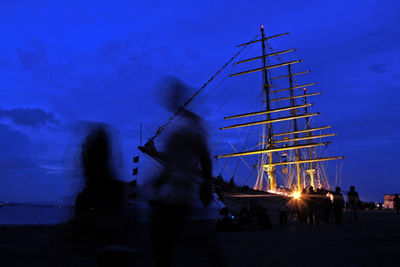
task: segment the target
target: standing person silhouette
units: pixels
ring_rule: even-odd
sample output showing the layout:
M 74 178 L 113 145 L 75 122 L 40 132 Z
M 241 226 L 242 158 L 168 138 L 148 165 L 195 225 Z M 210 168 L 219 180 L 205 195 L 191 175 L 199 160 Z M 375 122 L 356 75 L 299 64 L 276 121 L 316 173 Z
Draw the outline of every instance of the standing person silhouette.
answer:
M 359 198 L 358 192 L 355 191 L 355 187 L 354 186 L 350 186 L 350 190 L 348 193 L 348 201 L 350 209 L 350 211 L 355 222 L 358 222 L 358 217 L 357 212 L 358 208 Z
M 316 192 L 315 192 L 313 187 L 311 186 L 310 186 L 307 193 L 306 197 L 306 201 L 308 212 L 309 223 L 311 226 L 314 222 L 314 218 L 316 211 Z
M 335 220 L 336 223 L 340 223 L 342 222 L 344 203 L 344 199 L 342 194 L 341 193 L 341 189 L 340 187 L 336 187 L 335 191 L 333 194 L 333 203 L 332 203 Z
M 83 190 L 77 197 L 75 203 L 75 212 L 74 216 L 80 226 L 81 234 L 86 234 L 93 233 L 96 240 L 101 243 L 109 241 L 110 229 L 105 226 L 110 220 L 120 216 L 123 202 L 123 190 L 121 182 L 116 180 L 112 164 L 109 131 L 103 124 L 92 128 L 85 141 L 82 146 L 81 154 L 81 158 L 83 169 L 83 174 L 85 178 L 85 184 Z M 105 229 L 99 230 L 99 227 Z
M 193 206 L 196 199 L 196 177 L 202 177 L 203 179 L 200 183 L 200 199 L 204 206 L 208 206 L 213 198 L 210 181 L 212 177 L 212 165 L 210 155 L 206 144 L 205 133 L 199 116 L 185 109 L 181 109 L 179 120 L 179 125 L 175 125 L 172 133 L 166 140 L 164 160 L 165 162 L 165 167 L 161 174 L 155 180 L 153 184 L 154 192 L 154 196 L 150 203 L 152 212 L 151 212 L 153 252 L 156 266 L 173 266 L 173 238 L 181 234 L 188 218 L 191 214 L 193 210 Z M 168 87 L 166 91 L 167 101 L 167 108 L 174 112 L 179 109 L 185 99 L 186 86 L 178 80 L 168 81 Z M 189 240 L 198 242 L 201 240 Z M 205 232 L 203 238 L 207 237 Z M 214 257 L 212 254 L 208 257 Z
M 84 186 L 82 191 L 78 195 L 75 202 L 75 207 L 74 220 L 76 227 L 76 231 L 72 234 L 73 241 L 72 245 L 76 246 L 80 243 L 83 244 L 87 243 L 90 244 L 93 255 L 96 255 L 96 261 L 99 266 L 110 266 L 106 264 L 112 263 L 114 267 L 124 263 L 126 259 L 120 254 L 115 254 L 111 247 L 121 242 L 122 230 L 125 226 L 124 201 L 124 183 L 116 179 L 116 172 L 114 167 L 112 139 L 110 127 L 104 124 L 96 124 L 92 125 L 88 124 L 89 132 L 82 145 L 81 152 L 81 158 L 82 170 L 84 178 Z
M 398 195 L 399 194 L 396 194 L 393 200 L 395 209 L 396 209 L 397 214 L 400 214 L 400 199 Z

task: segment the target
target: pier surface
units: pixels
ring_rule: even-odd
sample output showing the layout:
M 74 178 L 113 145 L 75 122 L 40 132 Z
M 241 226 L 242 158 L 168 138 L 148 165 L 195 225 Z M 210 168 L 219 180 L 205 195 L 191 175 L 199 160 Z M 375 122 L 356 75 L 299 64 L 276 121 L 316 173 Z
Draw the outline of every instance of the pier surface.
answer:
M 292 220 L 287 226 L 274 226 L 272 230 L 265 231 L 239 232 L 230 233 L 213 231 L 214 225 L 211 221 L 192 222 L 183 236 L 177 238 L 176 252 L 173 266 L 205 266 L 209 265 L 206 259 L 210 252 L 207 245 L 199 244 L 196 240 L 202 240 L 200 229 L 208 228 L 210 232 L 209 238 L 220 250 L 223 255 L 228 266 L 400 266 L 400 260 L 398 254 L 400 247 L 400 216 L 391 210 L 384 211 L 360 211 L 359 216 L 359 223 L 351 223 L 347 213 L 342 224 L 312 225 L 306 226 Z M 70 246 L 70 239 L 71 225 L 60 225 L 56 226 L 0 226 L 0 266 L 98 266 L 99 252 L 95 253 L 93 248 L 96 246 L 92 240 L 84 239 L 77 245 Z M 116 257 L 126 263 L 120 266 L 154 266 L 151 254 L 151 243 L 148 224 L 138 224 L 127 227 L 118 227 L 121 238 L 117 244 L 103 250 L 97 247 L 97 251 L 103 251 L 100 259 Z

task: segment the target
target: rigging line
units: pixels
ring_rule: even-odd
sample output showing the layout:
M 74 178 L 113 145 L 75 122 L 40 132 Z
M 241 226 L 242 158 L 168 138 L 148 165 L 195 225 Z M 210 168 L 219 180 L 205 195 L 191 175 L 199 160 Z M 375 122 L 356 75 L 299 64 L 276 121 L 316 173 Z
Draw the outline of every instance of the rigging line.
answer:
M 225 168 L 225 165 L 220 164 L 222 165 L 222 168 L 219 173 L 221 176 Z
M 242 179 L 244 178 L 239 175 L 237 175 L 237 178 L 241 179 L 242 182 L 246 180 Z M 227 166 L 226 167 L 227 169 L 232 172 L 232 169 Z M 218 160 L 217 162 L 221 165 L 221 164 Z
M 242 160 L 243 162 L 250 171 L 252 170 L 248 164 L 242 159 L 242 157 L 240 157 Z M 229 142 L 229 143 L 233 149 L 236 153 L 238 152 L 236 148 L 235 148 L 231 142 Z
M 234 56 L 217 71 L 202 87 L 195 92 L 193 96 L 188 99 L 173 115 L 165 124 L 160 126 L 157 131 L 155 135 L 149 139 L 149 141 L 153 141 L 159 134 L 161 134 L 165 127 L 169 125 L 175 117 L 181 113 L 188 105 L 205 87 L 224 69 L 244 50 L 247 46 L 248 45 L 244 45 Z M 252 41 L 257 38 L 259 34 L 252 39 Z
M 233 175 L 233 178 L 236 174 L 237 170 L 239 166 L 239 164 L 241 160 L 240 156 L 239 158 L 236 165 Z M 245 145 L 246 142 L 249 135 L 249 130 L 246 138 L 244 142 L 243 143 L 242 149 L 244 149 Z M 240 133 L 240 141 L 242 141 L 242 138 Z
M 325 182 L 325 185 L 328 189 L 329 191 L 330 186 L 329 181 L 327 177 L 328 174 L 327 174 L 329 170 L 328 169 L 328 164 L 327 166 L 325 162 L 322 166 L 322 163 L 319 163 L 320 169 L 322 169 L 323 170 L 322 175 L 322 180 L 324 184 Z
M 269 49 L 270 47 L 270 52 L 271 50 L 274 54 L 275 52 L 275 51 L 272 46 L 267 40 L 266 42 Z M 298 85 L 296 80 L 295 80 L 294 76 L 292 76 L 292 80 L 294 85 Z M 279 61 L 281 61 L 282 64 L 284 61 L 279 55 L 275 56 L 277 57 Z
M 338 186 L 341 186 L 342 180 L 343 168 L 343 164 L 344 160 L 342 159 L 339 164 L 339 179 L 338 184 L 339 182 Z
M 220 106 L 214 113 L 212 116 L 212 117 L 216 116 L 216 115 L 223 107 L 233 95 L 237 90 L 239 86 L 239 82 L 236 87 L 232 90 L 231 94 L 227 97 L 223 104 L 221 105 Z
M 337 186 L 338 186 L 338 165 L 336 165 L 335 181 L 334 185 Z
M 240 160 L 240 158 L 239 158 L 236 165 L 234 170 L 233 177 L 235 177 L 237 170 L 239 166 Z
M 152 158 L 146 154 L 144 153 L 142 153 L 146 156 L 145 157 L 149 159 L 152 164 L 156 167 L 161 170 L 162 168 L 163 167 L 159 165 L 161 164 L 157 164 L 157 161 L 156 161 Z
M 221 135 L 219 140 L 216 146 L 219 147 L 221 143 L 227 139 L 224 135 Z M 250 130 L 247 130 L 248 135 L 247 136 L 246 140 L 245 140 L 244 144 L 245 146 L 245 142 L 246 142 L 249 135 L 251 133 Z M 239 139 L 242 140 L 242 133 L 243 133 L 242 131 L 239 135 Z M 228 161 L 226 161 L 224 166 L 224 168 L 228 165 Z M 221 172 L 221 174 L 223 170 L 222 168 Z M 235 170 L 234 174 L 234 176 L 236 172 Z M 243 119 L 244 118 L 240 119 L 243 120 Z M 225 142 L 228 143 L 230 142 Z M 220 164 L 222 165 L 221 162 Z
M 227 139 L 226 135 L 229 133 L 224 134 L 224 132 L 219 138 L 215 147 L 218 148 L 221 144 L 221 143 Z M 247 132 L 248 134 L 253 133 L 251 130 L 252 129 L 242 129 L 244 130 L 239 133 L 239 138 L 242 139 L 242 136 L 243 132 Z M 257 103 L 253 103 L 251 110 L 254 109 L 257 105 Z M 244 118 L 240 118 L 239 121 L 240 122 L 241 122 L 246 119 Z M 257 99 L 261 97 L 262 92 L 260 92 L 260 94 Z M 246 140 L 247 142 L 247 139 Z
M 249 137 L 252 132 L 250 129 L 246 129 L 245 131 L 241 131 L 239 135 L 239 138 L 242 142 L 242 134 L 245 132 L 247 132 L 247 135 L 245 141 L 243 143 L 243 151 L 244 149 L 244 148 Z M 245 162 L 243 158 L 241 156 L 238 161 L 239 164 L 240 160 L 244 161 Z M 250 169 L 250 173 L 254 172 L 253 171 L 253 169 Z M 253 109 L 256 105 L 256 104 L 255 102 L 253 105 Z M 244 118 L 242 118 L 238 121 L 240 121 L 244 120 Z M 222 141 L 218 143 L 218 147 L 220 144 L 220 143 L 224 140 L 220 140 Z M 257 146 L 252 146 L 251 148 L 258 146 L 256 145 Z M 223 137 L 220 138 L 223 139 Z M 235 170 L 235 172 L 234 175 L 236 172 Z M 227 143 L 229 143 L 228 141 Z M 227 162 L 226 164 L 228 164 Z
M 209 95 L 215 91 L 215 89 L 216 89 L 221 86 L 224 81 L 228 78 L 229 78 L 229 75 L 226 75 L 223 79 L 219 81 L 217 85 L 212 89 L 210 89 L 208 93 L 200 100 L 199 100 L 198 104 L 202 103 Z M 231 65 L 228 71 L 229 73 L 235 71 L 233 70 L 237 68 L 237 66 L 235 65 Z M 249 53 L 248 52 L 248 50 L 246 50 L 245 54 Z
M 218 139 L 214 147 L 217 149 L 219 148 L 222 142 L 226 141 L 228 133 L 224 134 L 221 134 Z M 246 129 L 246 131 L 250 133 L 251 132 L 250 129 Z M 241 135 L 243 133 L 240 133 L 239 136 L 240 140 L 242 138 Z M 229 142 L 224 142 L 227 143 Z M 245 131 L 244 129 L 243 131 Z
M 207 95 L 202 98 L 198 103 L 199 104 L 204 101 L 215 89 L 222 85 L 222 84 L 229 76 L 227 75 L 213 88 L 214 90 L 210 90 Z M 213 146 L 217 148 L 220 147 L 221 143 L 225 141 L 227 137 L 223 134 L 221 135 L 220 135 L 215 146 Z M 217 113 L 227 102 L 230 96 L 229 96 L 225 103 L 218 108 L 211 117 L 211 119 L 214 118 Z M 237 84 L 236 85 L 236 86 L 231 94 L 232 96 L 234 93 L 238 88 L 240 84 L 241 83 Z M 233 69 L 237 68 L 237 66 L 231 66 L 231 70 L 229 71 L 233 71 Z M 250 51 L 248 50 L 246 50 L 245 55 Z M 243 118 L 239 120 L 242 121 L 243 119 Z M 240 82 L 242 81 L 241 79 Z M 255 38 L 257 38 L 256 36 Z M 248 128 L 247 130 L 249 130 Z
M 227 142 L 226 142 L 228 133 L 224 134 L 221 134 L 218 139 L 215 146 L 213 146 L 217 149 L 219 148 L 222 143 L 222 142 L 229 143 Z M 242 134 L 244 130 L 239 134 L 239 139 L 242 139 Z M 246 129 L 246 130 L 249 134 L 251 132 L 250 129 Z M 242 117 L 241 121 L 243 119 Z
M 230 76 L 226 75 L 213 89 L 214 90 L 210 90 L 203 98 L 199 100 L 198 105 L 202 103 L 202 101 L 203 103 L 205 99 L 211 95 L 211 93 L 220 86 L 221 86 L 224 81 Z
M 255 176 L 254 171 L 254 167 L 248 174 L 247 178 L 246 176 L 246 181 L 248 185 L 250 185 L 249 178 L 252 174 L 253 178 Z M 257 163 L 257 159 L 255 163 L 256 165 Z
M 208 90 L 210 91 L 196 104 L 198 105 L 202 103 L 205 99 L 211 95 L 215 90 L 216 89 L 221 86 L 224 81 L 228 78 L 229 78 L 229 75 L 226 75 L 212 90 Z M 228 101 L 229 99 L 237 90 L 240 84 L 243 80 L 240 80 L 238 84 L 237 82 L 236 85 L 234 89 L 231 94 L 230 94 L 222 105 L 220 105 L 219 109 L 218 107 L 212 116 L 211 115 L 211 119 L 215 117 L 215 116 L 223 107 Z M 245 52 L 240 55 L 243 57 L 244 57 L 255 47 L 250 47 L 250 48 L 245 51 Z M 229 68 L 228 72 L 233 72 L 237 67 L 236 65 L 231 65 L 230 70 Z
M 343 173 L 344 159 L 342 159 L 340 165 L 341 163 L 340 172 L 340 177 L 339 175 L 340 181 L 340 185 L 341 187 L 343 177 Z
M 246 143 L 247 142 L 251 132 L 249 130 L 247 134 L 247 135 L 243 143 L 242 150 L 244 150 Z M 234 176 L 236 174 L 237 170 L 238 167 L 241 160 L 244 162 L 245 162 L 243 158 L 241 157 L 240 156 L 235 170 Z M 250 171 L 251 173 L 251 170 Z

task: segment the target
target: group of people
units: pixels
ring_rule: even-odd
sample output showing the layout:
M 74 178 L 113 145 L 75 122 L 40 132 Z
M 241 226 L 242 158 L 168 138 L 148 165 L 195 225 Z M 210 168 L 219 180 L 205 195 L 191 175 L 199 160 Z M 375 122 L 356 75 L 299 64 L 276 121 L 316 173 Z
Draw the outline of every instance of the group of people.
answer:
M 345 201 L 340 187 L 336 187 L 335 191 L 332 192 L 324 189 L 314 189 L 313 187 L 303 190 L 301 197 L 295 201 L 294 209 L 292 210 L 293 214 L 298 217 L 301 223 L 306 224 L 326 224 L 330 222 L 332 214 L 336 223 L 342 223 L 343 219 L 343 210 L 349 208 L 353 222 L 358 222 L 357 210 L 358 210 L 359 197 L 353 185 L 347 195 L 347 204 Z M 216 231 L 221 231 L 262 230 L 269 229 L 273 226 L 266 210 L 260 206 L 250 202 L 249 208 L 243 207 L 238 214 L 232 215 L 226 207 L 222 208 L 217 219 L 216 226 Z M 279 214 L 280 225 L 287 225 L 287 210 L 281 210 Z
M 316 190 L 311 186 L 308 190 L 304 189 L 301 198 L 297 202 L 297 212 L 301 222 L 307 224 L 325 224 L 329 222 L 332 214 L 336 223 L 341 223 L 343 219 L 343 211 L 346 206 L 343 195 L 340 187 L 336 187 L 335 191 L 331 192 L 327 190 L 321 189 Z M 359 199 L 358 193 L 355 191 L 355 187 L 351 186 L 347 195 L 348 201 L 347 203 L 349 208 L 354 222 L 358 222 L 358 218 L 357 214 Z
M 232 215 L 226 207 L 222 208 L 217 219 L 216 226 L 216 231 L 233 232 L 245 230 L 251 231 L 256 230 L 267 230 L 272 228 L 272 223 L 268 214 L 266 210 L 262 207 L 254 203 L 250 203 L 250 208 L 245 207 L 244 206 L 236 216 Z

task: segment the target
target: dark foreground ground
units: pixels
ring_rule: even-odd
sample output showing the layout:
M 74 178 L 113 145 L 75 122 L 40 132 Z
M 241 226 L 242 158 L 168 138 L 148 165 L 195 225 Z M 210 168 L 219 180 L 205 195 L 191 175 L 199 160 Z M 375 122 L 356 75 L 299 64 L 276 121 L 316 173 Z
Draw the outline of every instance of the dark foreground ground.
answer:
M 223 233 L 213 232 L 214 222 L 192 222 L 183 236 L 177 240 L 174 266 L 212 266 L 207 258 L 212 247 L 219 248 L 228 266 L 400 266 L 400 217 L 392 211 L 365 211 L 359 213 L 359 223 L 351 223 L 346 214 L 344 223 L 340 225 L 336 224 L 305 226 L 293 221 L 287 226 L 275 226 L 272 230 L 266 231 Z M 97 266 L 96 262 L 101 257 L 101 262 L 105 262 L 104 258 L 117 257 L 120 261 L 124 261 L 126 266 L 153 266 L 153 260 L 151 256 L 149 229 L 148 224 L 136 224 L 135 227 L 120 226 L 116 227 L 120 237 L 118 246 L 111 247 L 105 250 L 101 248 L 93 249 L 94 245 L 90 239 L 85 239 L 77 245 L 71 245 L 71 225 L 48 226 L 0 227 L 0 266 Z M 204 240 L 204 233 L 201 229 L 207 228 L 210 233 L 207 239 L 214 245 L 200 244 L 196 240 Z M 115 262 L 109 266 L 118 266 Z

